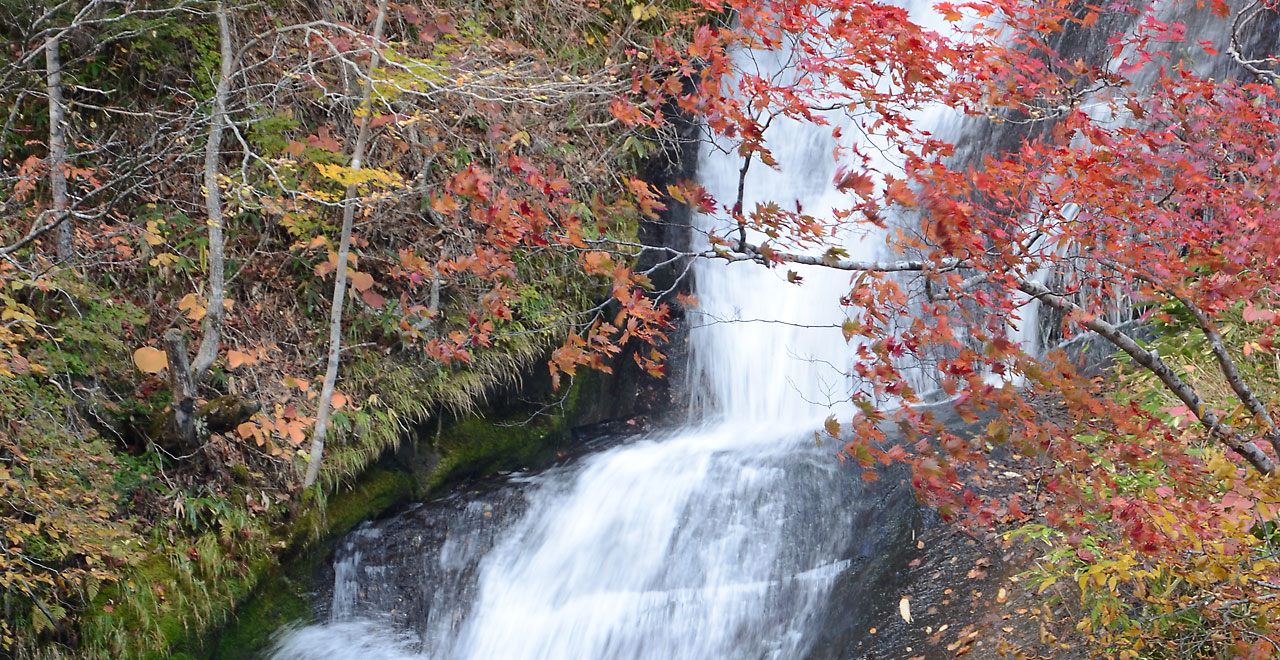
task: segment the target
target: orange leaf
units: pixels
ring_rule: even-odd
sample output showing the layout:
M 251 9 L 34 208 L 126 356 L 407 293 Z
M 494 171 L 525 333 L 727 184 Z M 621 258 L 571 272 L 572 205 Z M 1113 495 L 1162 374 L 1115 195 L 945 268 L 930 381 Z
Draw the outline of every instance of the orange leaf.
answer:
M 351 276 L 351 282 L 353 287 L 360 292 L 364 292 L 374 285 L 374 279 L 370 274 L 362 272 L 354 272 Z
M 227 354 L 228 368 L 235 369 L 245 364 L 253 364 L 257 362 L 253 357 L 248 354 L 235 350 L 229 350 Z
M 179 310 L 186 312 L 187 317 L 193 321 L 200 321 L 207 313 L 205 307 L 195 293 L 188 293 L 179 301 L 178 306 Z
M 614 268 L 614 264 L 611 257 L 607 252 L 588 252 L 584 258 L 587 273 L 592 274 L 607 274 L 612 272 Z
M 133 355 L 134 363 L 141 371 L 152 374 L 158 373 L 167 367 L 167 357 L 164 352 L 148 346 L 138 348 Z

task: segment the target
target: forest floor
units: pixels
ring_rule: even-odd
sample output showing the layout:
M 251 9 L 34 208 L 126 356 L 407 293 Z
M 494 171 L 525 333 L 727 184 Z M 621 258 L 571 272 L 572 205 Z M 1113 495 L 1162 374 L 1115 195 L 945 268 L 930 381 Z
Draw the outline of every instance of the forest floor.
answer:
M 860 660 L 920 660 L 963 657 L 971 659 L 1003 658 L 1072 660 L 1089 657 L 1089 651 L 1074 629 L 1080 597 L 1071 584 L 1056 583 L 1040 594 L 1035 580 L 1027 575 L 1045 549 L 1031 541 L 1010 539 L 1009 533 L 1024 524 L 1008 520 L 977 529 L 957 521 L 945 521 L 931 511 L 918 534 L 906 568 L 896 577 L 900 588 L 881 602 L 866 635 L 865 651 L 856 657 Z M 997 496 L 1036 491 L 1035 476 L 1039 471 L 1034 459 L 1004 451 L 996 451 L 982 496 Z M 1043 408 L 1048 415 L 1060 413 L 1047 403 Z

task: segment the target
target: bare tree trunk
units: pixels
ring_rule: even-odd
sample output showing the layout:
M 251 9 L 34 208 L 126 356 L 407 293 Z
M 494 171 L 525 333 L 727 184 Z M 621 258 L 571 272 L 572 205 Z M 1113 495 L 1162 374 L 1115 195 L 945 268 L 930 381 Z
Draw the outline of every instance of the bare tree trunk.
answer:
M 195 388 L 188 360 L 186 344 L 180 329 L 172 327 L 163 334 L 163 342 L 168 361 L 168 367 L 172 406 L 172 428 L 166 430 L 177 439 L 177 446 L 182 451 L 190 451 L 195 445 L 195 423 L 196 419 Z
M 202 339 L 193 364 L 193 379 L 197 384 L 217 358 L 224 316 L 225 274 L 224 239 L 224 219 L 218 177 L 222 138 L 227 122 L 226 109 L 234 56 L 226 5 L 220 1 L 215 10 L 219 29 L 221 66 L 213 102 L 210 129 L 206 147 L 203 182 L 208 229 L 209 275 L 209 287 Z
M 57 240 L 57 258 L 60 263 L 68 263 L 73 259 L 72 228 L 69 210 L 70 208 L 66 175 L 66 117 L 63 93 L 62 68 L 60 58 L 60 33 L 56 33 L 45 42 L 46 78 L 46 89 L 49 107 L 49 166 L 52 202 L 52 209 L 58 229 Z
M 318 477 L 330 413 L 330 406 L 338 372 L 342 329 L 342 311 L 346 293 L 348 258 L 350 246 L 350 238 L 355 212 L 355 200 L 359 193 L 355 185 L 349 185 L 346 190 L 343 212 L 343 221 L 337 258 L 336 279 L 332 301 L 328 358 L 325 377 L 318 406 L 317 419 L 303 488 L 307 488 L 314 484 Z M 350 167 L 354 170 L 361 169 L 371 133 L 371 97 L 373 84 L 364 84 L 360 106 L 363 111 L 356 143 L 353 150 Z M 375 46 L 369 64 L 370 75 L 375 71 L 380 61 L 382 36 L 385 19 L 387 0 L 380 0 L 373 30 L 372 40 Z

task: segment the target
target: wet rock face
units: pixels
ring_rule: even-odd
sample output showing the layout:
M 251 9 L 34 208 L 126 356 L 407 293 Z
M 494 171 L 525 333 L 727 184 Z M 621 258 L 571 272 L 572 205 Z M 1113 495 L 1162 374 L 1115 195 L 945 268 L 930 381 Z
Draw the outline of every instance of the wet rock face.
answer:
M 442 499 L 419 504 L 389 519 L 366 523 L 349 534 L 336 548 L 333 562 L 325 564 L 316 582 L 323 586 L 313 602 L 315 621 L 334 621 L 355 618 L 385 618 L 398 627 L 416 630 L 437 627 L 450 629 L 466 615 L 465 605 L 474 601 L 477 568 L 484 553 L 493 547 L 496 537 L 528 508 L 517 478 L 503 484 L 461 489 Z
M 908 484 L 898 483 L 881 493 L 873 506 L 862 511 L 853 522 L 857 527 L 866 531 L 857 547 L 851 549 L 850 566 L 833 585 L 823 617 L 823 624 L 817 627 L 814 644 L 805 660 L 849 660 L 859 657 L 868 646 L 874 646 L 877 640 L 866 633 L 883 617 L 886 603 L 896 603 L 907 582 L 903 571 L 916 553 L 915 540 L 928 516 L 927 512 L 917 503 Z

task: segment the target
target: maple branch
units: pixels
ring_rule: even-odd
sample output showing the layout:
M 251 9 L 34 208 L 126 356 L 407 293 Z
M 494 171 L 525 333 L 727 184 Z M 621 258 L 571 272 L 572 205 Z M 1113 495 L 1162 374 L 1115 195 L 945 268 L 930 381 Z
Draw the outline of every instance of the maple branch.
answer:
M 743 163 L 739 171 L 735 201 L 732 212 L 738 224 L 739 243 L 747 246 L 746 231 L 746 223 L 742 215 L 744 200 L 746 179 L 753 159 L 753 152 L 748 151 L 743 158 Z M 770 115 L 759 132 L 762 137 L 776 115 Z
M 1264 437 L 1280 457 L 1280 432 L 1267 408 L 1256 396 L 1240 374 L 1236 365 L 1211 318 L 1189 298 L 1171 289 L 1148 275 L 1125 268 L 1109 259 L 1100 259 L 1100 262 L 1122 274 L 1145 282 L 1175 299 L 1192 315 L 1211 348 L 1223 376 L 1241 401 L 1260 423 L 1265 430 Z
M 1228 53 L 1233 60 L 1261 82 L 1265 84 L 1275 84 L 1280 82 L 1280 74 L 1263 69 L 1257 65 L 1268 62 L 1268 60 L 1251 60 L 1244 57 L 1241 47 L 1239 35 L 1242 28 L 1261 14 L 1263 8 L 1259 0 L 1255 0 L 1239 11 L 1234 18 L 1232 25 L 1228 47 Z M 1269 58 L 1270 62 L 1274 63 L 1276 58 Z M 1253 13 L 1246 17 L 1251 12 Z
M 1172 295 L 1192 314 L 1206 339 L 1219 365 L 1221 371 L 1235 393 L 1264 429 L 1264 436 L 1276 452 L 1280 456 L 1280 432 L 1266 407 L 1255 395 L 1241 376 L 1222 339 L 1211 319 L 1197 306 L 1183 296 L 1176 294 Z
M 943 292 L 937 292 L 933 290 L 932 280 L 928 278 L 924 279 L 925 295 L 926 299 L 931 302 L 935 302 L 947 300 L 956 300 L 958 294 L 966 292 L 988 280 L 991 274 L 982 272 L 965 279 Z
M 892 272 L 902 272 L 936 270 L 950 270 L 967 266 L 966 262 L 950 257 L 937 262 L 929 260 L 870 261 L 837 259 L 824 256 L 798 254 L 766 249 L 748 243 L 730 240 L 729 246 L 736 254 L 718 250 L 702 255 L 720 258 L 730 261 L 752 261 L 768 265 L 774 262 L 783 262 L 853 271 Z
M 1173 393 L 1180 399 L 1210 433 L 1222 443 L 1242 456 L 1259 472 L 1266 475 L 1276 474 L 1276 464 L 1253 442 L 1242 438 L 1232 429 L 1224 424 L 1205 404 L 1199 394 L 1164 362 L 1156 351 L 1146 351 L 1130 337 L 1111 324 L 1097 317 L 1090 318 L 1082 308 L 1037 282 L 1029 280 L 1020 280 L 1018 284 L 1021 291 L 1064 313 L 1076 312 L 1086 317 L 1081 324 L 1098 334 L 1126 353 L 1136 362 L 1151 372 Z

